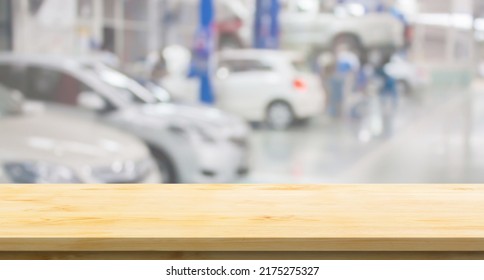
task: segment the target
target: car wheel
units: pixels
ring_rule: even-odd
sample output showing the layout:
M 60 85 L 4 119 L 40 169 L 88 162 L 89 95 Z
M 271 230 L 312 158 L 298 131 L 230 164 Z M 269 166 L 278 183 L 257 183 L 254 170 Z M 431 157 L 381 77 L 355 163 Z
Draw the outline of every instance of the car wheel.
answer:
M 157 164 L 157 166 L 161 175 L 163 179 L 161 183 L 168 184 L 179 183 L 178 177 L 177 174 L 175 167 L 169 157 L 163 152 L 162 152 L 156 148 L 150 147 L 151 152 Z
M 354 53 L 362 60 L 366 60 L 366 55 L 364 49 L 361 44 L 360 40 L 356 36 L 349 34 L 343 34 L 336 37 L 333 42 L 333 52 L 335 53 L 343 46 L 347 46 L 348 50 Z
M 292 109 L 290 105 L 285 102 L 279 101 L 274 102 L 268 107 L 266 120 L 269 126 L 274 129 L 281 130 L 289 128 L 293 124 L 295 120 L 294 114 Z

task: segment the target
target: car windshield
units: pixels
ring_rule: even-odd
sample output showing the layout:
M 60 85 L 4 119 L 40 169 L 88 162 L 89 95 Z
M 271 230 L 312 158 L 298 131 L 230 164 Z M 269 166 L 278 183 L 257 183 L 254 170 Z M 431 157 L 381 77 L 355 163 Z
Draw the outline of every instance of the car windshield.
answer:
M 9 115 L 16 115 L 21 113 L 22 111 L 22 105 L 20 93 L 17 97 L 10 89 L 9 89 L 0 84 L 0 117 L 6 116 Z
M 104 65 L 97 65 L 93 67 L 88 66 L 99 78 L 105 85 L 119 92 L 119 98 L 124 99 L 122 100 L 129 103 L 146 104 L 153 104 L 161 102 L 159 98 L 151 92 L 136 81 L 122 73 L 114 69 Z

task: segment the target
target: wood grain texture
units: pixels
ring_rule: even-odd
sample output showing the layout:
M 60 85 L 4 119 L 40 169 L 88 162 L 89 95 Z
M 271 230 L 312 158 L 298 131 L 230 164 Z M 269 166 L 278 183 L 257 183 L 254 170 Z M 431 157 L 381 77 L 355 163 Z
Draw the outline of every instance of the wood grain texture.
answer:
M 151 252 L 121 251 L 99 252 L 87 251 L 89 252 L 67 252 L 69 251 L 55 252 L 50 251 L 48 252 L 0 252 L 0 260 L 484 260 L 484 252 L 387 252 L 389 251 L 381 252 L 322 252 L 318 251 L 314 252 L 262 252 L 258 251 L 252 252 L 248 251 L 238 252 L 229 251 L 219 252 L 206 251 L 200 252 L 167 252 L 163 251 Z
M 130 185 L 116 186 L 94 185 L 15 185 L 0 186 L 0 251 L 9 252 L 35 251 L 48 252 L 76 251 L 81 252 L 128 252 L 186 252 L 209 251 L 228 252 L 247 251 L 272 252 L 277 251 L 338 252 L 401 251 L 484 252 L 484 185 L 246 185 Z

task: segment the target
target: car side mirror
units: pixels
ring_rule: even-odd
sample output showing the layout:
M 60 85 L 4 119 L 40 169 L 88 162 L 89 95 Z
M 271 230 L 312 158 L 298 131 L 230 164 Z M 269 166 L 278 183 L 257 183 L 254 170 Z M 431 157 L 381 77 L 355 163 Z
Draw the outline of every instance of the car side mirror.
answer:
M 107 108 L 107 104 L 105 100 L 96 93 L 94 92 L 83 92 L 79 94 L 77 102 L 79 106 L 89 110 L 100 111 L 104 110 Z

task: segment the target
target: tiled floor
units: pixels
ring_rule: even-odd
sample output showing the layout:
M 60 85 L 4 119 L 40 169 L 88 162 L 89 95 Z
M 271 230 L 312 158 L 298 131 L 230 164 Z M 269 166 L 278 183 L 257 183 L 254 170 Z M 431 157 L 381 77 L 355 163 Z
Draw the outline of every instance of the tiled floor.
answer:
M 361 125 L 351 120 L 334 121 L 324 117 L 317 119 L 306 125 L 299 126 L 285 132 L 256 130 L 252 139 L 253 155 L 253 169 L 251 175 L 243 182 L 256 183 L 458 183 L 484 183 L 484 86 L 478 82 L 471 89 L 443 91 L 435 89 L 421 94 L 419 101 L 402 100 L 394 121 L 394 127 L 392 135 L 369 137 L 382 126 L 370 118 Z

